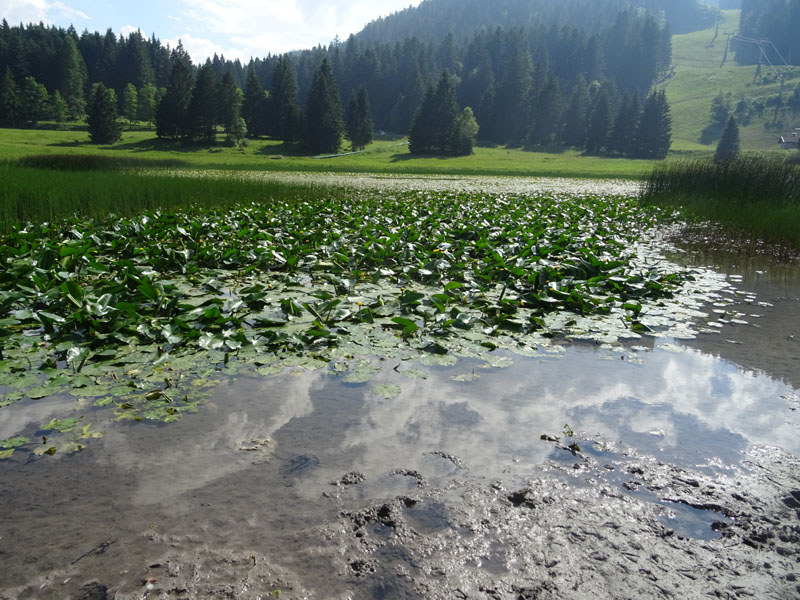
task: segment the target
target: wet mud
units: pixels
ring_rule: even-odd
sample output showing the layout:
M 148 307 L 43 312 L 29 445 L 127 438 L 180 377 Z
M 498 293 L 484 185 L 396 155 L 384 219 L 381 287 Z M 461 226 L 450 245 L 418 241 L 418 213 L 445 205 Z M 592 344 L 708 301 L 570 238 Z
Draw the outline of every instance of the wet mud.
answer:
M 308 372 L 263 379 L 233 378 L 220 385 L 213 403 L 170 427 L 146 424 L 119 425 L 78 455 L 6 460 L 0 466 L 0 600 L 289 599 L 350 599 L 413 598 L 439 599 L 800 598 L 800 389 L 799 369 L 800 279 L 793 271 L 784 277 L 761 267 L 738 270 L 726 265 L 744 292 L 738 300 L 716 308 L 723 327 L 680 345 L 656 342 L 604 352 L 583 348 L 565 350 L 564 356 L 518 359 L 507 369 L 482 368 L 477 362 L 429 369 L 426 379 L 410 381 L 389 361 L 375 379 L 403 385 L 398 399 L 376 397 L 367 384 L 343 384 L 332 375 Z M 697 264 L 715 264 L 720 259 L 700 256 Z M 457 378 L 466 371 L 476 376 L 467 384 Z M 747 316 L 734 324 L 727 313 Z

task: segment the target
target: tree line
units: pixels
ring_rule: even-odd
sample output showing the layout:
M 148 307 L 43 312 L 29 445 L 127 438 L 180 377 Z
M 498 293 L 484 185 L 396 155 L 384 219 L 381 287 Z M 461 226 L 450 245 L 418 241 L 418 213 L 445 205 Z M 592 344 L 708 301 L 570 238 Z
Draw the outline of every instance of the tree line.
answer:
M 635 125 L 655 82 L 671 63 L 670 29 L 644 13 L 619 12 L 607 28 L 579 29 L 563 24 L 484 29 L 460 38 L 452 34 L 428 43 L 413 36 L 397 42 L 361 42 L 357 37 L 304 51 L 252 60 L 246 65 L 216 56 L 197 68 L 183 48 L 167 49 L 153 36 L 148 41 L 137 32 L 118 38 L 110 31 L 103 36 L 37 25 L 9 27 L 5 20 L 0 28 L 0 122 L 36 122 L 36 115 L 15 115 L 8 98 L 16 95 L 21 111 L 38 104 L 21 99 L 36 95 L 52 111 L 57 93 L 68 108 L 64 118 L 76 118 L 84 112 L 98 82 L 115 93 L 118 112 L 128 119 L 155 123 L 160 136 L 208 142 L 215 126 L 220 125 L 232 140 L 242 133 L 241 118 L 249 136 L 267 136 L 311 146 L 308 139 L 310 99 L 321 64 L 326 63 L 336 90 L 339 118 L 328 117 L 352 138 L 360 135 L 349 128 L 350 103 L 342 109 L 340 97 L 354 102 L 358 97 L 370 103 L 372 124 L 377 129 L 407 134 L 427 95 L 436 91 L 443 71 L 450 73 L 463 131 L 474 127 L 462 112 L 469 106 L 481 139 L 493 143 L 532 147 L 574 146 L 592 152 L 608 152 L 632 156 L 652 153 L 642 149 L 649 143 L 661 147 L 665 143 L 641 134 L 637 143 L 613 143 L 616 119 L 622 110 L 637 109 L 627 121 Z M 668 118 L 668 106 L 658 112 Z

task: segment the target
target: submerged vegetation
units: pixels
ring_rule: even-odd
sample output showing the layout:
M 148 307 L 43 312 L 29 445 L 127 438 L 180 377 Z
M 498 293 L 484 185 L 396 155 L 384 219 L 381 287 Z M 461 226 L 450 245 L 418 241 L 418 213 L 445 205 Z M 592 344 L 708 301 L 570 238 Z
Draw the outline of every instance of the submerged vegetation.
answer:
M 560 336 L 607 342 L 685 325 L 693 301 L 667 300 L 690 283 L 691 277 L 665 262 L 651 258 L 636 243 L 657 218 L 632 198 L 551 194 L 509 196 L 414 191 L 383 193 L 291 186 L 268 189 L 263 182 L 184 178 L 124 173 L 96 173 L 136 189 L 140 203 L 122 210 L 135 196 L 108 194 L 119 206 L 104 205 L 96 214 L 112 211 L 132 216 L 78 217 L 16 227 L 0 240 L 0 386 L 4 397 L 0 410 L 13 410 L 12 405 L 66 392 L 78 397 L 81 414 L 104 410 L 109 418 L 169 421 L 197 408 L 218 371 L 278 374 L 285 368 L 326 368 L 340 374 L 359 374 L 376 355 L 455 360 L 456 356 L 486 356 L 492 366 L 508 359 L 487 354 L 498 348 L 534 354 Z M 63 417 L 3 443 L 3 458 L 21 450 L 36 435 L 59 440 L 38 447 L 39 454 L 79 449 L 97 433 L 83 424 L 72 405 Z M 146 209 L 148 191 L 158 189 L 187 203 L 179 208 Z M 6 167 L 10 175 L 50 185 L 48 171 Z M 57 174 L 67 197 L 72 183 L 68 172 Z M 55 203 L 54 192 L 39 201 Z M 111 180 L 100 179 L 106 193 Z M 188 206 L 195 193 L 199 204 Z
M 783 159 L 754 156 L 743 156 L 732 160 L 717 162 L 702 160 L 658 163 L 643 188 L 643 200 L 648 203 L 683 208 L 693 216 L 718 222 L 739 231 L 745 236 L 758 238 L 768 242 L 800 246 L 800 166 Z

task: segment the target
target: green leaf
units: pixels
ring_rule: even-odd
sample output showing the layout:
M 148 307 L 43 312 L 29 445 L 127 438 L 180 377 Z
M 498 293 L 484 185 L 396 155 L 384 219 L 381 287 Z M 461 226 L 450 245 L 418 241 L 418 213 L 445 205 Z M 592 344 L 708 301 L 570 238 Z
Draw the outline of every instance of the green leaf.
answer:
M 29 443 L 29 439 L 24 437 L 15 437 L 0 442 L 0 449 L 18 448 L 23 446 Z
M 66 419 L 53 419 L 47 424 L 41 427 L 42 430 L 55 430 L 64 433 L 72 431 L 77 425 L 79 419 L 73 418 L 68 418 Z

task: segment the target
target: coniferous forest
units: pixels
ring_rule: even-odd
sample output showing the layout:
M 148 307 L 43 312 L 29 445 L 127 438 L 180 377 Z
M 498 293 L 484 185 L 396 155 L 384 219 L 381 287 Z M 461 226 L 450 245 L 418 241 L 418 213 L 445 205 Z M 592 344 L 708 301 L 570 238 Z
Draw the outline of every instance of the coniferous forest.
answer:
M 418 113 L 441 91 L 443 73 L 447 72 L 452 140 L 445 144 L 412 143 L 420 152 L 470 153 L 474 139 L 465 142 L 465 132 L 474 132 L 479 142 L 542 149 L 573 146 L 591 153 L 638 157 L 665 156 L 670 140 L 670 116 L 665 97 L 654 88 L 671 63 L 671 22 L 680 28 L 684 17 L 702 21 L 706 13 L 695 0 L 679 3 L 650 0 L 568 0 L 558 3 L 511 0 L 490 3 L 461 0 L 456 11 L 451 0 L 431 0 L 370 24 L 358 35 L 303 51 L 252 59 L 246 64 L 217 56 L 197 66 L 181 45 L 173 49 L 136 31 L 126 36 L 37 25 L 0 26 L 0 119 L 4 125 L 29 126 L 40 120 L 64 121 L 84 118 L 89 107 L 114 105 L 120 118 L 154 124 L 159 137 L 198 143 L 213 143 L 217 126 L 225 131 L 227 141 L 263 136 L 284 140 L 311 152 L 336 152 L 349 132 L 370 129 L 407 135 L 425 116 Z M 361 96 L 361 124 L 348 123 L 348 101 Z M 102 84 L 117 102 L 95 103 L 95 85 Z M 363 134 L 356 134 L 352 147 L 363 147 Z M 461 20 L 441 18 L 443 14 L 461 15 Z M 685 4 L 692 10 L 676 10 Z

